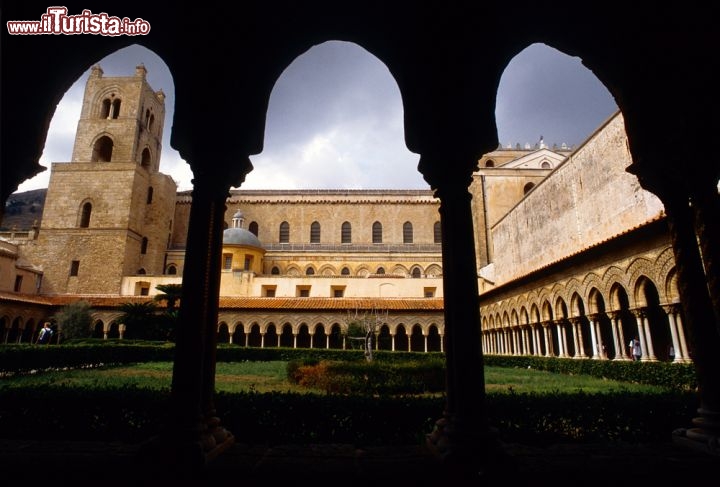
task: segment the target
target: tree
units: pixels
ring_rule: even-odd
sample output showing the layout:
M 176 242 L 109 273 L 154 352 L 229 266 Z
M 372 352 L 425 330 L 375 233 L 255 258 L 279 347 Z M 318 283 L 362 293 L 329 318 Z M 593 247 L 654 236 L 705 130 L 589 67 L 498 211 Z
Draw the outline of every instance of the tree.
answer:
M 163 293 L 155 295 L 153 299 L 158 302 L 167 302 L 167 309 L 169 313 L 174 311 L 176 303 L 180 301 L 182 293 L 182 284 L 158 284 L 155 288 Z
M 387 319 L 388 311 L 383 312 L 374 308 L 371 312 L 364 312 L 361 314 L 356 310 L 353 315 L 348 311 L 347 327 L 345 331 L 346 336 L 351 342 L 351 346 L 353 349 L 352 342 L 361 343 L 360 347 L 364 352 L 365 357 L 368 362 L 373 361 L 373 349 L 375 340 L 380 327 Z
M 154 300 L 158 302 L 166 302 L 167 306 L 165 311 L 161 316 L 161 326 L 166 332 L 165 340 L 175 341 L 175 331 L 178 320 L 179 311 L 176 307 L 182 296 L 182 284 L 160 284 L 155 287 L 164 294 L 155 295 Z
M 126 326 L 125 338 L 157 340 L 165 340 L 167 335 L 157 313 L 157 306 L 154 301 L 136 302 L 127 302 L 120 305 L 120 309 L 123 313 L 119 319 Z
M 58 325 L 58 343 L 60 340 L 60 334 L 64 340 L 76 338 L 88 338 L 92 335 L 92 331 L 91 327 L 92 323 L 91 309 L 90 304 L 86 301 L 81 300 L 66 305 L 51 318 Z

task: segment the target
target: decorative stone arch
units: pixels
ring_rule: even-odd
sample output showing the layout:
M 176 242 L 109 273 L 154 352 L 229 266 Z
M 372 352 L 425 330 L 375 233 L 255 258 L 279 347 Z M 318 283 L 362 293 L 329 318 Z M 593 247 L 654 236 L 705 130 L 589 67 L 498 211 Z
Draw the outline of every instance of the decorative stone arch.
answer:
M 640 274 L 633 282 L 632 294 L 634 302 L 634 307 L 646 307 L 650 304 L 647 301 L 645 286 L 652 285 L 659 296 L 660 288 L 650 277 Z
M 120 86 L 116 84 L 111 84 L 104 87 L 103 89 L 96 92 L 92 100 L 91 118 L 118 118 L 119 114 L 112 111 L 116 108 L 121 108 L 122 101 L 124 98 L 124 93 Z M 112 106 L 116 99 L 120 102 L 120 107 L 118 105 Z
M 565 283 L 564 297 L 565 295 L 567 301 L 571 302 L 573 294 L 579 294 L 583 299 L 585 296 L 583 292 L 584 288 L 581 281 L 574 277 L 573 277 Z
M 359 266 L 358 266 L 355 272 L 356 275 L 360 277 L 367 277 L 372 273 L 366 265 L 361 265 Z
M 549 321 L 554 319 L 554 311 L 553 307 L 548 299 L 545 297 L 541 303 L 541 321 Z
M 610 311 L 619 311 L 623 309 L 619 297 L 622 293 L 628 300 L 628 306 L 633 308 L 632 293 L 629 293 L 627 288 L 620 282 L 614 282 L 609 286 L 609 290 L 608 295 L 610 299 Z
M 655 261 L 655 266 L 658 283 L 663 282 L 665 285 L 657 290 L 661 294 L 661 301 L 667 303 L 679 302 L 679 297 L 676 280 L 677 280 L 674 255 L 670 247 L 659 254 Z M 674 282 L 674 286 L 670 283 Z
M 155 158 L 153 153 L 150 148 L 147 146 L 143 148 L 143 149 L 139 155 L 139 161 L 140 166 L 148 170 L 152 170 L 155 169 L 155 163 L 154 165 Z
M 680 301 L 677 279 L 677 273 L 675 268 L 673 267 L 666 275 L 663 291 L 664 293 L 664 302 L 668 304 L 673 303 L 679 303 Z
M 289 276 L 293 277 L 297 277 L 304 274 L 300 268 L 295 264 L 289 264 L 286 270 L 286 274 Z
M 538 304 L 533 302 L 530 306 L 530 310 L 529 317 L 530 323 L 538 323 L 542 321 L 541 308 Z
M 588 290 L 587 311 L 590 314 L 599 313 L 604 312 L 607 308 L 607 301 L 598 287 L 594 286 Z
M 92 213 L 94 206 L 94 202 L 92 198 L 85 198 L 79 203 L 77 218 L 76 227 L 81 228 L 88 228 L 90 224 Z
M 520 323 L 517 311 L 513 308 L 510 313 L 510 324 L 512 327 L 516 327 L 520 325 Z
M 565 298 L 561 296 L 557 296 L 554 306 L 554 311 L 555 319 L 566 319 L 570 317 L 570 311 Z
M 92 150 L 91 155 L 91 162 L 111 162 L 115 144 L 114 136 L 107 132 L 103 132 L 95 136 L 90 145 Z
M 571 295 L 570 302 L 569 317 L 580 317 L 585 316 L 587 312 L 587 308 L 581 295 L 575 290 Z
M 520 325 L 526 325 L 530 324 L 529 315 L 527 309 L 525 305 L 521 305 L 519 312 L 519 317 L 518 317 Z
M 426 268 L 425 273 L 427 277 L 431 278 L 438 277 L 442 277 L 442 269 L 439 265 L 435 264 L 431 264 Z
M 652 261 L 644 257 L 639 257 L 632 260 L 628 266 L 626 271 L 628 286 L 631 289 L 635 289 L 638 279 L 643 275 L 654 283 L 664 281 L 664 279 L 657 280 L 657 269 Z
M 539 307 L 542 312 L 545 302 L 552 303 L 555 301 L 555 298 L 551 295 L 550 290 L 546 288 L 539 289 L 537 301 Z
M 585 297 L 589 308 L 591 308 L 590 303 L 590 294 L 593 288 L 595 288 L 597 292 L 604 288 L 602 281 L 599 275 L 593 272 L 589 272 L 591 273 L 586 274 L 582 281 L 579 292 L 582 297 Z M 594 310 L 589 312 L 595 312 Z
M 326 265 L 321 266 L 319 270 L 318 269 L 318 274 L 322 276 L 329 277 L 337 275 L 338 273 L 337 269 L 333 266 L 329 264 L 324 264 Z
M 399 264 L 398 264 L 393 267 L 392 271 L 392 275 L 406 277 L 410 275 L 408 268 L 403 265 Z
M 506 309 L 503 313 L 502 318 L 502 327 L 504 328 L 508 328 L 511 326 L 510 317 Z
M 552 303 L 557 304 L 558 298 L 562 298 L 565 303 L 569 302 L 569 296 L 566 288 L 565 283 L 556 282 L 550 289 L 549 294 L 549 301 Z
M 604 296 L 612 296 L 612 287 L 616 284 L 621 286 L 626 290 L 630 287 L 627 278 L 626 272 L 616 266 L 611 266 L 606 269 L 601 278 L 603 284 L 600 288 Z

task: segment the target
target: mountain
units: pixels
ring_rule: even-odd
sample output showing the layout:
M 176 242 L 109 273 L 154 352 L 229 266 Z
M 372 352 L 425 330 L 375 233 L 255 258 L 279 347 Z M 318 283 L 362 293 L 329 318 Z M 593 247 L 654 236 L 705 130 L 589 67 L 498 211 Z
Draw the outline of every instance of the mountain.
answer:
M 0 224 L 0 230 L 6 231 L 15 230 L 22 231 L 31 229 L 34 224 L 39 224 L 42 218 L 43 211 L 47 189 L 38 189 L 17 193 L 12 194 L 5 203 L 4 215 Z

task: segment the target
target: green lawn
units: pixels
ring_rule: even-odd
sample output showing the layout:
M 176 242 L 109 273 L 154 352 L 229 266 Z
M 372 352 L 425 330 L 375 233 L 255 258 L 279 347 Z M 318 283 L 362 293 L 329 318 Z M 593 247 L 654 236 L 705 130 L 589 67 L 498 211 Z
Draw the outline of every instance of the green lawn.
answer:
M 115 367 L 44 372 L 30 375 L 7 377 L 0 380 L 0 390 L 10 388 L 32 386 L 55 387 L 61 386 L 90 388 L 103 386 L 122 387 L 130 385 L 154 389 L 170 389 L 172 376 L 172 362 L 149 362 L 139 364 Z M 662 392 L 664 388 L 601 379 L 588 376 L 572 376 L 528 369 L 512 368 L 485 367 L 486 390 L 490 393 L 543 393 L 583 391 L 590 394 L 594 393 L 627 391 L 632 392 Z M 243 362 L 217 363 L 216 374 L 216 390 L 226 392 L 273 392 L 311 392 L 306 389 L 288 382 L 286 376 L 286 362 L 282 361 L 264 362 Z

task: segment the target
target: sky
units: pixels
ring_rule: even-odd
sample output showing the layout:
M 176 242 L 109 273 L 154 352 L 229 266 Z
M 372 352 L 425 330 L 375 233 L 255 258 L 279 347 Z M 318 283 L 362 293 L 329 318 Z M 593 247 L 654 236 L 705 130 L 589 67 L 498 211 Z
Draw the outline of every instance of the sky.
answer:
M 419 155 L 409 151 L 404 144 L 402 104 L 398 87 L 385 65 L 361 47 L 347 42 L 331 41 L 314 47 L 291 63 L 278 80 L 271 95 L 267 117 L 263 153 L 249 157 L 254 168 L 246 177 L 241 189 L 429 189 L 417 168 Z M 617 110 L 617 105 L 608 91 L 577 57 L 568 56 L 543 44 L 533 44 L 517 55 L 507 67 L 500 81 L 496 105 L 496 122 L 501 146 L 535 144 L 542 137 L 548 146 L 566 144 L 573 147 L 580 144 Z M 135 44 L 98 61 L 106 76 L 132 76 L 136 65 L 143 63 L 147 69 L 147 81 L 154 90 L 162 89 L 166 96 L 166 114 L 160 170 L 174 178 L 180 190 L 192 189 L 192 174 L 188 165 L 170 145 L 174 96 L 171 73 L 160 57 L 143 47 Z M 58 106 L 50 127 L 40 164 L 48 169 L 20 185 L 18 192 L 47 187 L 52 162 L 68 162 L 71 157 L 88 69 L 68 91 Z

